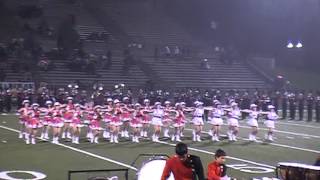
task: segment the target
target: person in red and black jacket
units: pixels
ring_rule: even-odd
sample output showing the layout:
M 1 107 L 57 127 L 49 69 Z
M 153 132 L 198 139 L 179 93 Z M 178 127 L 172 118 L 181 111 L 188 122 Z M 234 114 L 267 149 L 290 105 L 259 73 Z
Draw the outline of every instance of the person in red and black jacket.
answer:
M 223 150 L 219 149 L 218 149 L 215 154 L 215 160 L 212 162 L 208 164 L 208 170 L 207 174 L 208 176 L 208 180 L 222 180 L 226 175 L 226 165 L 224 164 L 226 156 L 226 154 Z
M 167 180 L 172 172 L 173 175 L 175 180 L 204 180 L 204 177 L 202 164 L 200 158 L 197 156 L 188 154 L 188 149 L 186 144 L 182 143 L 178 143 L 175 148 L 176 154 L 170 158 L 166 161 L 166 164 L 161 177 L 161 180 Z

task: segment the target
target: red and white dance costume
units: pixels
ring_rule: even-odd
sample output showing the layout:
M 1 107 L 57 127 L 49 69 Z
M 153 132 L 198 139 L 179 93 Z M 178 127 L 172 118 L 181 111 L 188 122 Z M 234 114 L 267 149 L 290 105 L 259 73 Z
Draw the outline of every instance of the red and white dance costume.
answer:
M 203 103 L 198 101 L 195 102 L 196 107 L 194 111 L 193 110 L 193 115 L 192 122 L 194 126 L 193 135 L 193 141 L 196 141 L 201 142 L 201 132 L 204 124 L 203 120 L 204 110 L 202 104 L 203 106 Z
M 184 119 L 185 123 L 183 125 L 180 129 L 180 137 L 184 137 L 184 129 L 187 121 L 188 120 Z M 185 111 L 186 107 L 186 103 L 184 102 L 180 102 L 180 104 L 182 108 L 183 111 Z
M 141 105 L 138 103 L 135 104 L 135 109 L 132 114 L 132 118 L 130 122 L 130 125 L 133 130 L 132 132 L 133 134 L 132 138 L 132 142 L 134 142 L 139 143 L 140 129 L 142 127 L 142 123 L 141 123 L 143 119 L 144 115 L 143 111 L 141 109 Z
M 121 120 L 122 109 L 121 109 L 120 105 L 120 101 L 116 99 L 117 100 L 114 100 L 115 107 L 114 107 L 112 120 L 110 124 L 111 124 L 112 130 L 110 138 L 110 142 L 113 143 L 118 143 L 118 136 L 120 128 L 123 123 Z
M 248 118 L 249 116 L 247 123 L 252 129 L 250 134 L 249 135 L 249 140 L 252 141 L 257 141 L 256 136 L 258 132 L 258 122 L 259 112 L 257 110 L 257 105 L 255 104 L 251 104 L 250 107 L 249 115 Z
M 275 122 L 279 117 L 276 112 L 275 109 L 276 108 L 272 105 L 268 105 L 269 113 L 268 111 L 267 118 L 264 123 L 268 129 L 268 133 L 264 136 L 266 136 L 265 139 L 271 141 L 273 141 L 273 131 L 275 127 Z
M 87 115 L 84 121 L 83 122 L 86 127 L 87 125 L 87 133 L 86 137 L 89 141 L 93 138 L 92 131 L 90 127 L 91 122 L 93 119 L 95 113 L 94 111 L 93 104 L 91 104 L 86 108 L 85 112 Z
M 219 141 L 220 128 L 222 124 L 223 126 L 223 121 L 222 117 L 224 114 L 224 110 L 223 110 L 220 102 L 215 102 L 215 108 L 210 112 L 209 117 L 208 119 L 210 120 L 209 123 L 210 124 L 212 125 L 212 131 L 211 129 L 212 135 L 212 141 Z
M 148 137 L 148 132 L 149 126 L 151 119 L 151 115 L 150 117 L 149 113 L 152 112 L 152 107 L 150 105 L 150 101 L 147 99 L 145 99 L 144 102 L 145 105 L 143 109 L 144 112 L 144 116 L 142 120 L 142 128 L 140 134 L 141 137 Z
M 95 109 L 94 115 L 92 121 L 90 122 L 90 126 L 89 126 L 92 132 L 92 136 L 90 140 L 91 143 L 95 143 L 97 144 L 99 143 L 98 139 L 99 141 L 99 136 L 100 132 L 102 129 L 100 124 L 102 120 L 102 116 L 103 118 L 101 111 L 101 106 L 96 106 Z
M 49 129 L 52 122 L 53 107 L 52 101 L 46 101 L 46 104 L 47 108 L 43 108 L 43 112 L 45 113 L 42 119 L 41 120 L 41 124 L 42 122 L 43 126 L 41 134 L 40 138 L 41 137 L 43 139 L 49 139 Z
M 25 100 L 22 102 L 23 106 L 23 107 L 18 110 L 19 116 L 20 129 L 19 136 L 20 139 L 24 137 L 29 136 L 28 134 L 27 136 L 26 127 L 26 123 L 29 117 L 29 114 L 28 116 L 30 109 L 31 111 L 30 106 L 30 102 L 29 100 Z
M 35 103 L 33 104 L 32 105 L 32 109 L 29 114 L 29 118 L 27 120 L 27 127 L 29 135 L 29 136 L 26 137 L 26 144 L 30 144 L 30 139 L 32 144 L 36 144 L 36 142 L 35 138 L 37 133 L 37 129 L 43 126 L 42 125 L 40 122 L 40 113 L 41 113 L 39 109 L 39 104 Z
M 82 120 L 81 119 L 83 116 L 83 110 L 82 112 L 80 104 L 75 104 L 75 111 L 73 115 L 72 123 L 70 124 L 72 128 L 72 143 L 79 144 L 79 138 L 81 130 L 81 129 L 83 126 Z
M 171 110 L 170 103 L 169 101 L 165 101 L 164 104 L 165 105 L 164 112 L 164 116 L 162 120 L 163 126 L 163 136 L 167 138 L 169 138 L 170 137 L 169 132 L 169 128 L 170 124 L 172 121 L 171 117 L 170 119 L 170 114 Z
M 124 107 L 122 107 L 122 111 L 121 118 L 123 123 L 121 133 L 121 137 L 124 137 L 129 138 L 129 129 L 131 117 L 131 114 L 130 109 L 132 108 L 129 108 L 129 99 L 128 97 L 124 97 L 123 100 L 125 104 L 124 103 Z
M 176 141 L 181 142 L 180 135 L 181 137 L 181 131 L 184 126 L 185 126 L 185 122 L 186 122 L 184 113 L 182 107 L 180 103 L 176 103 L 176 114 L 175 118 L 173 122 L 173 126 L 175 130 L 175 131 L 171 138 L 172 141 Z
M 74 105 L 72 101 L 73 101 L 73 98 L 71 97 L 69 97 L 67 98 L 68 102 L 66 105 L 64 114 L 63 115 L 64 125 L 62 133 L 62 138 L 66 138 L 67 137 L 69 139 L 73 138 L 71 136 L 71 130 L 70 123 L 72 122 L 74 111 Z
M 164 114 L 164 110 L 161 106 L 161 104 L 160 102 L 156 102 L 154 106 L 155 106 L 155 109 L 153 110 L 151 123 L 154 127 L 154 133 L 152 137 L 152 141 L 155 142 L 159 142 L 159 137 L 161 132 L 161 128 L 163 125 L 162 121 Z
M 228 137 L 230 141 L 237 141 L 237 136 L 239 129 L 239 124 L 238 120 L 240 119 L 241 113 L 240 109 L 238 108 L 238 104 L 234 102 L 232 102 L 231 105 L 231 109 L 228 113 L 228 124 L 229 128 L 228 133 Z
M 108 104 L 106 105 L 106 109 L 104 110 L 105 112 L 103 119 L 103 120 L 105 124 L 105 128 L 103 133 L 103 137 L 107 139 L 111 138 L 110 137 L 111 126 L 110 123 L 112 120 L 112 116 L 113 104 L 113 100 L 110 98 L 108 98 L 107 101 Z
M 63 114 L 60 108 L 60 106 L 61 106 L 59 102 L 55 102 L 54 104 L 54 108 L 52 112 L 52 121 L 51 125 L 53 129 L 53 138 L 52 143 L 57 144 L 59 143 L 59 138 L 61 130 L 62 126 L 63 128 L 64 123 L 62 118 L 62 114 Z

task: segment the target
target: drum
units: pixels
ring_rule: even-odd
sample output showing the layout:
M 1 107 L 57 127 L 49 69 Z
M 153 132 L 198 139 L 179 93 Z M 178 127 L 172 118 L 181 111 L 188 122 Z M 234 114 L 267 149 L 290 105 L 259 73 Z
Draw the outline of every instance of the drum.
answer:
M 277 176 L 279 179 L 286 180 L 319 180 L 320 178 L 320 167 L 316 166 L 308 165 L 297 163 L 278 163 L 277 169 L 276 170 Z
M 162 173 L 166 163 L 166 160 L 164 159 L 152 159 L 142 165 L 144 166 L 138 171 L 137 176 L 138 177 L 137 180 L 160 180 L 162 175 Z M 168 179 L 169 180 L 174 180 L 172 172 L 170 176 Z

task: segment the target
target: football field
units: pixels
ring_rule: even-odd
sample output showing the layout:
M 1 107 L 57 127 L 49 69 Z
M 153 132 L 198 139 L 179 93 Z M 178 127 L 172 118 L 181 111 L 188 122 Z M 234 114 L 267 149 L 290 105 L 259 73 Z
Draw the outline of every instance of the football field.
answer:
M 113 144 L 101 138 L 99 144 L 92 144 L 86 140 L 84 133 L 86 128 L 83 128 L 83 134 L 79 145 L 71 144 L 71 142 L 60 140 L 60 144 L 54 144 L 37 138 L 37 145 L 27 145 L 23 140 L 18 138 L 19 127 L 17 115 L 10 115 L 0 115 L 0 179 L 38 179 L 61 180 L 68 179 L 68 171 L 73 170 L 94 170 L 117 169 L 128 169 L 128 175 L 130 180 L 137 179 L 137 173 L 148 166 L 147 159 L 140 158 L 134 165 L 132 164 L 139 154 L 153 154 L 157 153 L 170 155 L 174 154 L 174 149 L 175 143 L 167 139 L 162 139 L 158 144 L 147 139 L 142 139 L 140 143 L 132 143 L 131 140 L 120 138 L 119 144 Z M 241 121 L 239 138 L 237 142 L 229 142 L 226 138 L 218 142 L 212 142 L 207 133 L 210 126 L 206 125 L 203 132 L 203 138 L 202 142 L 192 142 L 192 134 L 189 126 L 186 127 L 183 140 L 189 147 L 189 153 L 200 156 L 206 173 L 207 165 L 213 158 L 214 152 L 219 148 L 225 150 L 228 156 L 226 162 L 228 166 L 227 175 L 239 179 L 247 179 L 267 177 L 275 177 L 275 169 L 278 162 L 295 162 L 307 164 L 313 164 L 320 153 L 320 123 L 310 122 L 279 120 L 276 124 L 275 137 L 275 142 L 267 142 L 263 141 L 266 130 L 262 122 L 259 123 L 259 127 L 258 142 L 250 142 L 247 138 L 250 130 L 245 121 Z M 115 173 L 93 172 L 87 173 L 73 174 L 72 179 L 82 180 L 98 176 L 118 176 L 121 180 L 125 177 L 122 172 Z M 222 126 L 222 130 L 223 138 L 226 133 L 226 126 Z M 154 174 L 162 169 L 154 168 L 154 172 L 149 173 Z M 154 180 L 160 179 L 160 177 L 154 177 Z

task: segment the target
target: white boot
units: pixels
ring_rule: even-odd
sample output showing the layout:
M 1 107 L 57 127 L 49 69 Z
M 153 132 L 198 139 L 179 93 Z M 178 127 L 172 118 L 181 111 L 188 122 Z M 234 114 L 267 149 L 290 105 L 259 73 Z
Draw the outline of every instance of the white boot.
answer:
M 144 133 L 144 131 L 141 131 L 140 133 L 140 137 L 143 137 Z
M 132 136 L 132 142 L 136 142 L 136 136 Z
M 196 135 L 196 138 L 198 142 L 201 142 L 202 141 L 200 135 Z
M 72 137 L 70 132 L 67 132 L 67 138 L 69 139 L 73 138 Z
M 31 138 L 31 144 L 36 144 L 35 138 Z
M 75 137 L 75 142 L 73 143 L 78 144 L 79 144 L 79 137 Z
M 213 131 L 211 130 L 209 130 L 208 134 L 211 136 L 213 136 Z
M 152 141 L 155 142 L 155 134 L 153 134 L 152 137 Z
M 135 140 L 137 140 L 134 142 L 139 143 L 139 137 L 137 135 Z
M 121 131 L 121 137 L 125 137 L 125 132 L 123 131 Z
M 21 131 L 19 134 L 19 139 L 22 139 L 23 137 L 23 133 Z
M 176 141 L 181 142 L 181 140 L 179 135 L 176 135 Z
M 165 128 L 163 132 L 163 136 L 167 138 L 170 137 L 169 134 L 169 129 Z
M 194 130 L 192 130 L 192 135 L 195 136 L 196 136 L 196 131 Z
M 106 129 L 103 133 L 103 138 L 106 138 L 107 134 L 106 136 L 107 132 Z
M 90 138 L 90 142 L 93 143 L 94 143 L 94 141 L 95 137 L 91 137 L 93 138 Z
M 184 135 L 182 131 L 180 134 L 181 137 L 184 137 Z
M 237 141 L 237 136 L 233 134 L 232 135 L 232 141 Z
M 171 141 L 173 141 L 174 143 L 175 139 L 175 135 L 172 135 L 171 137 Z
M 253 141 L 253 136 L 250 132 L 249 137 L 249 141 Z
M 44 139 L 49 139 L 49 136 L 47 131 L 44 136 Z
M 40 139 L 44 139 L 44 133 L 42 131 L 40 138 Z
M 273 138 L 273 136 L 272 135 L 268 135 L 268 140 L 270 141 L 274 141 Z
M 148 137 L 147 132 L 148 131 L 144 131 L 143 137 Z
M 114 141 L 115 143 L 119 143 L 118 140 L 118 136 L 116 136 L 118 135 L 114 136 Z
M 197 141 L 197 138 L 195 133 L 194 132 L 192 140 L 193 142 Z
M 129 132 L 126 130 L 124 133 L 125 137 L 128 138 L 129 138 Z
M 63 140 L 66 136 L 64 131 L 62 134 L 62 138 Z
M 232 131 L 229 131 L 227 132 L 229 141 L 232 141 L 233 140 L 233 136 Z
M 113 143 L 114 141 L 114 136 L 115 135 L 111 134 L 110 139 L 110 143 Z
M 99 137 L 95 137 L 94 139 L 94 143 L 99 144 L 99 140 L 98 142 Z
M 30 139 L 28 137 L 26 140 L 26 144 L 30 144 Z
M 217 135 L 213 135 L 215 136 L 215 139 L 218 143 L 220 141 L 219 138 L 220 137 L 216 134 Z
M 216 136 L 217 135 L 212 135 L 212 141 L 217 141 Z

